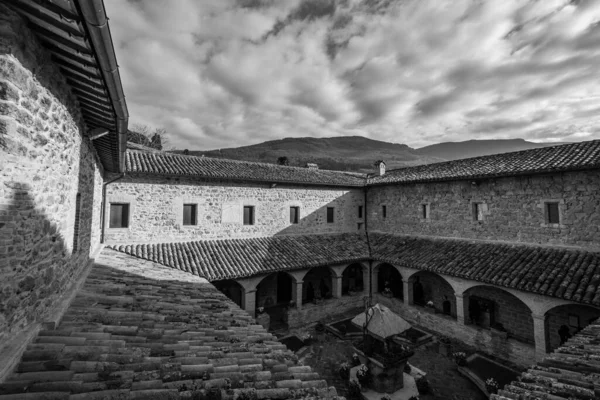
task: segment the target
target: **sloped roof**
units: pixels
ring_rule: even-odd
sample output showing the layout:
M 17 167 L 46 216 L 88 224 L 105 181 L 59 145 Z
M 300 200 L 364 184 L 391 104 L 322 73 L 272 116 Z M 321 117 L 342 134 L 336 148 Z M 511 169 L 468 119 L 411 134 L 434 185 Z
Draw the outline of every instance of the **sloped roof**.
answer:
M 566 248 L 533 246 L 529 245 L 485 242 L 453 239 L 398 236 L 380 233 L 369 233 L 370 245 L 373 259 L 413 268 L 464 278 L 486 283 L 593 305 L 600 306 L 600 253 Z
M 59 0 L 53 1 L 31 0 L 14 0 L 5 2 L 26 20 L 30 28 L 51 55 L 52 60 L 61 70 L 78 101 L 85 123 L 89 129 L 104 128 L 109 130 L 110 134 L 94 140 L 94 145 L 106 170 L 113 172 L 120 172 L 124 158 L 128 114 L 107 18 L 102 1 Z
M 528 174 L 588 169 L 600 168 L 600 140 L 593 140 L 584 142 L 485 156 L 390 170 L 384 176 L 373 176 L 368 178 L 368 185 L 378 185 L 400 183 L 409 183 L 487 178 Z
M 541 362 L 521 374 L 519 380 L 504 386 L 498 393 L 491 396 L 491 400 L 528 399 L 538 399 L 545 398 L 557 400 L 591 400 L 600 398 L 600 320 L 596 320 L 571 338 L 562 346 L 549 355 Z
M 368 246 L 363 235 L 355 234 L 334 234 L 330 235 L 302 235 L 239 239 L 197 241 L 193 242 L 150 244 L 108 245 L 109 248 L 199 276 L 204 277 L 210 281 L 238 278 L 279 271 L 330 265 L 334 264 L 364 260 L 369 258 Z
M 128 173 L 171 176 L 181 176 L 201 178 L 226 179 L 275 183 L 292 183 L 329 186 L 362 187 L 365 182 L 365 176 L 338 171 L 334 171 L 275 165 L 273 164 L 192 156 L 168 153 L 157 153 L 129 150 L 126 159 L 126 169 Z
M 378 303 L 376 304 L 368 310 L 370 317 L 367 327 L 368 331 L 382 340 L 401 333 L 411 328 L 410 324 L 400 316 L 392 311 L 387 307 Z M 366 314 L 362 312 L 352 319 L 352 323 L 362 328 L 365 322 Z
M 85 283 L 66 312 L 56 330 L 42 330 L 24 352 L 16 371 L 0 387 L 0 398 L 21 399 L 122 399 L 237 398 L 244 394 L 250 398 L 316 398 L 337 399 L 337 391 L 308 366 L 298 365 L 297 357 L 246 313 L 204 279 L 108 250 L 104 250 Z M 206 393 L 212 388 L 216 393 Z

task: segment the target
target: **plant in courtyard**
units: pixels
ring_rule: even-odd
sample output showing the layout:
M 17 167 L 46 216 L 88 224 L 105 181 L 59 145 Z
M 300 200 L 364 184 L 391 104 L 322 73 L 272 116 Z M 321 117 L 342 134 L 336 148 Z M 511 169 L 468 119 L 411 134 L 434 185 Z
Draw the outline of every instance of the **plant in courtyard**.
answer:
M 464 352 L 456 352 L 451 356 L 453 356 L 455 363 L 459 366 L 466 366 L 467 363 L 466 358 L 466 353 Z
M 264 311 L 264 307 L 258 307 L 258 308 L 257 310 L 259 314 L 262 314 Z
M 361 388 L 359 383 L 353 380 L 349 382 L 348 393 L 348 399 L 351 400 L 362 400 Z
M 357 371 L 356 376 L 361 386 L 365 387 L 368 385 L 370 378 L 370 372 L 368 366 L 362 363 Z
M 415 381 L 419 394 L 427 394 L 430 390 L 430 386 L 428 381 L 426 377 L 421 375 L 417 377 Z
M 498 392 L 499 386 L 498 382 L 493 378 L 490 378 L 485 381 L 486 390 L 491 394 L 494 394 Z
M 353 353 L 352 358 L 352 360 L 353 366 L 357 366 L 361 364 L 360 358 L 359 357 L 357 353 Z
M 304 333 L 306 334 L 302 335 L 301 339 L 304 343 L 305 345 L 310 344 L 313 338 L 313 336 L 309 333 Z
M 339 369 L 338 371 L 341 379 L 346 380 L 350 379 L 349 378 L 350 372 L 350 364 L 346 362 L 345 362 L 341 364 Z
M 434 304 L 432 300 L 429 300 L 426 304 L 426 306 L 430 308 L 434 308 Z
M 384 395 L 379 399 L 382 400 L 392 400 L 390 395 L 386 394 Z

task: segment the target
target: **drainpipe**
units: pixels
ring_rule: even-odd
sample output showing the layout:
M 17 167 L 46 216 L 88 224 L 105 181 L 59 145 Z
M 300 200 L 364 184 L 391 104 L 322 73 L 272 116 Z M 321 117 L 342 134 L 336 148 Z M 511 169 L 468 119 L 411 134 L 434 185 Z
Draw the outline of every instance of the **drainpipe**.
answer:
M 106 186 L 111 183 L 115 182 L 121 179 L 125 176 L 125 173 L 121 174 L 115 178 L 104 183 L 102 187 L 102 196 L 101 219 L 101 236 L 100 243 L 103 244 L 105 240 L 105 221 L 106 199 Z
M 365 214 L 364 212 L 365 233 L 368 250 L 369 256 L 369 284 L 370 282 L 369 289 L 369 304 L 372 300 L 372 264 L 373 262 L 372 257 L 372 253 L 368 233 L 368 216 L 367 195 L 368 189 L 366 186 L 363 188 L 364 198 L 364 208 Z

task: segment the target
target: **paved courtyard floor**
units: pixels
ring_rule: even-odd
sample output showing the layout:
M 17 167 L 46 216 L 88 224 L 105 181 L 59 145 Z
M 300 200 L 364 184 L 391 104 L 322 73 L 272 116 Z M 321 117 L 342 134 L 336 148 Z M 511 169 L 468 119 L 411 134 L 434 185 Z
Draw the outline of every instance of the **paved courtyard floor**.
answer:
M 419 396 L 421 400 L 482 400 L 487 399 L 472 382 L 460 375 L 453 360 L 448 357 L 439 354 L 437 344 L 432 343 L 417 348 L 414 356 L 410 358 L 409 363 L 425 372 L 431 387 L 431 393 Z M 349 361 L 353 353 L 351 341 L 342 340 L 331 334 L 327 333 L 316 334 L 313 329 L 311 333 L 314 338 L 312 344 L 299 350 L 297 354 L 301 362 L 312 367 L 314 371 L 319 373 L 329 384 L 335 386 L 339 395 L 347 396 L 348 392 L 346 382 L 341 379 L 337 372 L 340 364 L 345 361 Z

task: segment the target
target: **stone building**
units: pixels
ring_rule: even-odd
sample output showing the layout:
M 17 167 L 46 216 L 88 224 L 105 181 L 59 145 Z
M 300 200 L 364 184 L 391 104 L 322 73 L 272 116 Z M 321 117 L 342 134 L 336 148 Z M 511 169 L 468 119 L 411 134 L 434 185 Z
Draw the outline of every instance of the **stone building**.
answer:
M 277 327 L 296 327 L 362 306 L 364 295 L 388 306 L 410 322 L 466 342 L 480 350 L 525 366 L 542 359 L 565 342 L 558 332 L 600 339 L 592 321 L 600 316 L 600 140 L 388 171 L 380 160 L 369 175 L 171 154 L 125 143 L 128 116 L 102 0 L 0 1 L 0 322 L 0 383 L 0 398 L 86 398 L 108 396 L 139 398 L 206 395 L 215 390 L 228 398 L 252 392 L 260 398 L 316 397 L 335 398 L 336 393 L 308 367 L 299 366 L 292 354 L 252 318 L 263 307 Z M 578 354 L 593 354 L 586 343 Z

